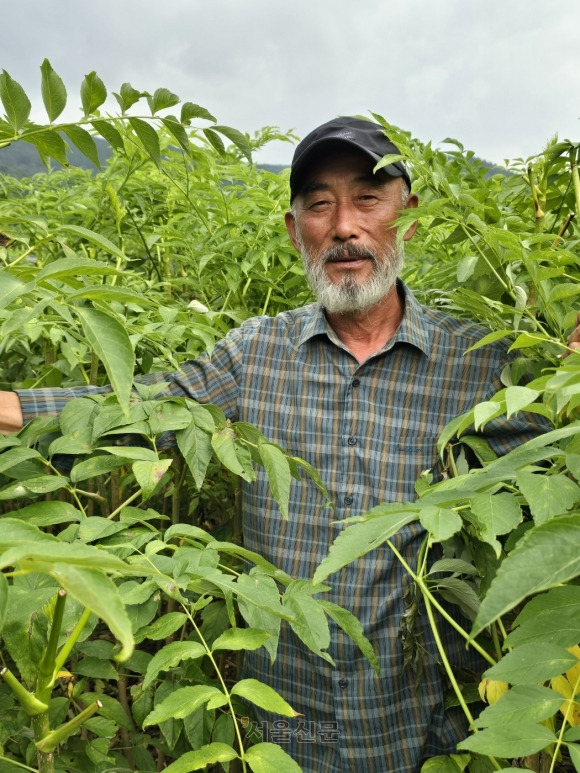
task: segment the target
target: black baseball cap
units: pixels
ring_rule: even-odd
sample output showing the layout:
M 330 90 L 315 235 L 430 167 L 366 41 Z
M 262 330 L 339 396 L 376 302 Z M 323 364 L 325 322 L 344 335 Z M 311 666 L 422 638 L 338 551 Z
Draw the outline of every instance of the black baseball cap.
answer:
M 399 149 L 386 136 L 384 127 L 373 122 L 353 117 L 339 117 L 321 125 L 308 134 L 296 147 L 292 161 L 290 179 L 291 202 L 298 193 L 305 174 L 317 154 L 325 144 L 341 142 L 347 144 L 364 152 L 377 164 L 386 154 L 400 154 Z M 405 165 L 402 161 L 397 161 L 381 168 L 390 176 L 403 178 L 410 190 L 411 184 L 409 175 Z

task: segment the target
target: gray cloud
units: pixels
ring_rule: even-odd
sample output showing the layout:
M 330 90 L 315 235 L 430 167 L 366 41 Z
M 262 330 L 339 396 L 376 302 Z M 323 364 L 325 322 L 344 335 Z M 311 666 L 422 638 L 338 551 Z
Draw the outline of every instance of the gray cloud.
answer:
M 111 92 L 127 80 L 140 89 L 170 88 L 182 97 L 207 107 L 222 122 L 250 132 L 266 124 L 295 129 L 300 136 L 319 123 L 338 114 L 376 112 L 427 141 L 454 136 L 479 155 L 496 161 L 536 153 L 554 132 L 578 140 L 580 49 L 577 42 L 580 14 L 578 0 L 469 0 L 368 0 L 354 4 L 351 0 L 155 0 L 100 0 L 99 4 L 70 0 L 20 0 L 2 9 L 3 43 L 0 65 L 24 86 L 36 107 L 41 106 L 39 65 L 46 56 L 68 86 L 72 119 L 79 103 L 78 91 L 84 74 L 96 69 Z M 280 143 L 263 152 L 261 160 L 288 162 L 292 149 Z

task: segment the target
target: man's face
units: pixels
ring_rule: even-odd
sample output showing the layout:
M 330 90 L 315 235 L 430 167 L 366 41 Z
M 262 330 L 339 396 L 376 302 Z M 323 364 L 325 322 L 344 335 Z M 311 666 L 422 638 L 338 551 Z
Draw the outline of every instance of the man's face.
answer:
M 291 240 L 302 256 L 308 279 L 318 299 L 328 312 L 343 313 L 363 311 L 380 302 L 393 288 L 403 260 L 402 251 L 396 247 L 396 230 L 389 226 L 405 206 L 416 206 L 417 198 L 412 194 L 404 204 L 401 178 L 390 178 L 383 174 L 372 175 L 374 163 L 364 154 L 354 149 L 343 148 L 326 153 L 312 168 L 295 200 L 293 211 L 286 214 L 286 222 Z M 415 230 L 413 226 L 404 236 L 405 240 L 411 238 Z

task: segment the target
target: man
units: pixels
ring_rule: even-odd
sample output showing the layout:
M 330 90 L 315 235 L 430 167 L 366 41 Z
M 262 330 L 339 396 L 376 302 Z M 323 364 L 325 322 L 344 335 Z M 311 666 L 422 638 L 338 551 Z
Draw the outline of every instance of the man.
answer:
M 330 121 L 312 132 L 296 148 L 290 177 L 292 210 L 285 215 L 289 236 L 301 256 L 318 302 L 274 317 L 248 320 L 216 346 L 213 353 L 186 364 L 180 373 L 152 375 L 139 379 L 145 383 L 170 382 L 162 394 L 186 396 L 220 405 L 230 419 L 254 422 L 268 438 L 309 461 L 320 472 L 337 509 L 323 509 L 321 496 L 312 482 L 292 483 L 289 521 L 283 521 L 262 474 L 254 484 L 243 484 L 244 544 L 295 577 L 310 578 L 341 529 L 334 521 L 362 512 L 383 501 L 413 500 L 415 479 L 426 468 L 439 475 L 435 441 L 448 421 L 496 392 L 507 355 L 499 343 L 464 354 L 485 332 L 479 327 L 421 306 L 397 277 L 403 260 L 393 223 L 400 210 L 418 205 L 405 165 L 398 161 L 374 173 L 374 167 L 384 155 L 399 153 L 380 126 L 353 117 Z M 405 607 L 406 577 L 387 548 L 378 549 L 329 578 L 329 598 L 356 613 L 380 658 L 381 674 L 377 677 L 353 642 L 333 625 L 329 652 L 337 668 L 305 649 L 285 625 L 274 665 L 262 651 L 248 653 L 246 669 L 278 690 L 302 716 L 284 733 L 264 714 L 263 739 L 279 743 L 310 773 L 388 773 L 418 771 L 424 758 L 452 751 L 465 730 L 460 714 L 443 710 L 444 681 L 437 665 L 437 651 L 428 626 L 416 622 L 425 658 L 420 689 L 415 688 L 415 674 L 404 669 L 399 627 Z M 66 400 L 86 393 L 88 389 L 23 391 L 5 395 L 0 407 L 0 428 L 9 432 L 38 414 L 58 412 Z M 497 420 L 488 425 L 487 438 L 497 453 L 504 453 L 541 431 L 533 415 Z M 413 523 L 395 536 L 396 546 L 412 565 L 424 535 Z M 464 645 L 443 631 L 455 667 L 470 666 Z M 415 224 L 402 235 L 401 244 L 414 236 Z

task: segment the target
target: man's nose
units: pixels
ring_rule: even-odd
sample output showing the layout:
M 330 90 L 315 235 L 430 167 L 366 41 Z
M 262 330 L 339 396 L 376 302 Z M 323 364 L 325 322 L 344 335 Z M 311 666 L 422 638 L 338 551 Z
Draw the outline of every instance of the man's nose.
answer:
M 345 241 L 357 238 L 360 234 L 360 230 L 358 222 L 358 218 L 356 209 L 351 202 L 337 202 L 334 213 L 334 238 L 338 241 Z

